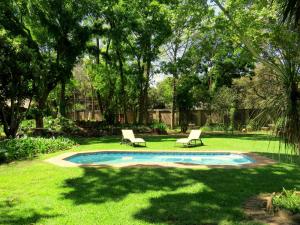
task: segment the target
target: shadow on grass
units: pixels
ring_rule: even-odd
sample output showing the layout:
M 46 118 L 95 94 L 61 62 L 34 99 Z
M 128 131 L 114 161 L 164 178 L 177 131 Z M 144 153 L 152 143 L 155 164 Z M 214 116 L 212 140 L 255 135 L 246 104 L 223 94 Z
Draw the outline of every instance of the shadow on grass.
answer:
M 271 135 L 265 134 L 245 134 L 237 133 L 239 134 L 223 133 L 207 133 L 202 136 L 205 138 L 224 138 L 237 139 L 244 140 L 267 141 L 271 140 L 272 141 L 276 141 L 279 139 L 276 137 Z
M 150 205 L 146 208 L 141 208 L 134 216 L 136 219 L 150 223 L 183 224 L 218 224 L 222 221 L 226 220 L 230 221 L 241 222 L 245 220 L 244 215 L 241 208 L 244 201 L 250 197 L 260 193 L 281 191 L 283 186 L 288 189 L 293 188 L 300 188 L 300 170 L 299 166 L 288 164 L 275 164 L 275 165 L 257 168 L 247 169 L 217 169 L 201 170 L 166 168 L 134 168 L 112 169 L 83 168 L 84 174 L 80 177 L 73 178 L 66 180 L 64 187 L 73 189 L 62 196 L 64 198 L 73 200 L 75 204 L 102 203 L 109 201 L 121 201 L 129 194 L 145 194 L 147 197 L 147 191 L 157 191 L 158 197 L 149 196 Z
M 0 201 L 0 209 L 1 213 L 0 218 L 0 224 L 11 225 L 22 224 L 34 224 L 38 223 L 41 219 L 45 218 L 48 219 L 53 218 L 58 216 L 60 215 L 48 213 L 42 213 L 38 212 L 34 209 L 17 209 L 17 204 L 14 204 L 14 206 L 10 205 L 6 203 L 1 203 Z M 17 212 L 17 214 L 12 214 L 12 212 Z
M 282 150 L 282 152 L 273 153 L 259 152 L 255 152 L 255 153 L 263 156 L 274 160 L 280 163 L 285 163 L 294 164 L 300 166 L 300 155 L 286 154 L 285 155 L 284 150 Z

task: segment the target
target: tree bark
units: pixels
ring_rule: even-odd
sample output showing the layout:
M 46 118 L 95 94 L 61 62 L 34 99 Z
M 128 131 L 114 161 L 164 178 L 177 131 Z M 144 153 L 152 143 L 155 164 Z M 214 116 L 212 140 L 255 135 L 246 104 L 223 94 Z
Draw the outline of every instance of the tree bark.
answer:
M 175 125 L 175 118 L 176 102 L 176 79 L 173 75 L 173 94 L 172 99 L 171 114 L 171 129 L 174 129 Z
M 44 116 L 42 114 L 38 113 L 35 118 L 36 124 L 36 128 L 44 128 L 43 118 Z
M 50 85 L 49 83 L 47 87 L 41 88 L 39 94 L 35 97 L 35 101 L 37 105 L 36 107 L 37 111 L 36 115 L 35 113 L 36 128 L 44 128 L 43 117 L 44 119 L 44 112 L 49 94 L 55 87 L 56 85 L 55 86 L 52 82 Z
M 138 122 L 141 124 L 147 124 L 148 122 L 148 93 L 150 76 L 151 64 L 151 59 L 148 54 L 145 59 L 143 63 L 143 70 L 141 82 L 142 82 L 140 89 L 139 106 L 139 118 Z
M 43 117 L 44 119 L 44 112 L 43 112 L 45 108 L 47 99 L 48 98 L 48 94 L 47 93 L 45 97 L 45 95 L 38 99 L 37 102 L 37 107 L 38 111 L 35 116 L 36 126 L 36 128 L 44 128 Z
M 99 38 L 96 38 L 96 45 L 97 49 L 96 56 L 96 64 L 100 64 L 100 45 Z
M 176 82 L 178 77 L 177 64 L 177 55 L 179 47 L 179 43 L 176 41 L 173 54 L 173 63 L 175 67 L 173 71 L 173 80 L 172 84 L 173 86 L 172 95 L 172 99 L 171 116 L 171 129 L 174 129 L 175 123 L 175 118 L 176 100 Z
M 19 120 L 18 115 L 20 112 L 18 109 L 20 106 L 15 107 L 15 104 L 12 100 L 11 102 L 11 106 L 9 107 L 1 107 L 1 116 L 4 128 L 4 132 L 7 138 L 15 138 L 17 134 L 17 132 L 19 128 L 20 122 L 20 118 Z
M 60 103 L 59 107 L 61 116 L 66 117 L 66 108 L 65 93 L 66 86 L 66 82 L 63 78 L 63 80 L 61 80 L 61 84 L 60 99 Z
M 117 55 L 119 64 L 119 70 L 121 81 L 121 92 L 122 102 L 124 117 L 124 121 L 126 125 L 128 123 L 127 114 L 127 98 L 125 88 L 125 79 L 124 74 L 123 63 L 121 53 L 119 47 L 117 47 L 116 50 Z

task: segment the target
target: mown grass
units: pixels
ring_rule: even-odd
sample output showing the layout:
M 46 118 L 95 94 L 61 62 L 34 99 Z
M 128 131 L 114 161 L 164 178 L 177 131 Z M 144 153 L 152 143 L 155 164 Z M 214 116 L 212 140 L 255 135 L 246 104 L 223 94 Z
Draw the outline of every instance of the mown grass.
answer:
M 47 154 L 31 161 L 22 161 L 0 166 L 0 224 L 98 224 L 110 225 L 159 224 L 259 224 L 246 218 L 242 210 L 242 206 L 245 200 L 252 196 L 260 193 L 281 191 L 283 186 L 287 189 L 300 188 L 300 167 L 295 163 L 283 162 L 269 166 L 249 169 L 188 169 L 166 168 L 125 168 L 121 169 L 73 168 L 65 168 L 46 163 L 42 160 L 60 153 Z M 205 135 L 203 139 L 205 146 L 196 146 L 190 150 L 230 150 L 253 151 L 268 156 L 274 156 L 272 152 L 276 152 L 277 141 L 273 139 L 269 141 L 265 135 Z M 80 146 L 73 148 L 72 151 L 80 151 L 100 149 L 133 149 L 133 147 L 119 144 L 119 137 L 108 137 L 105 138 L 79 139 Z M 144 137 L 148 142 L 148 147 L 142 149 L 173 150 L 175 137 L 163 136 Z
M 274 151 L 278 150 L 278 141 L 275 137 L 269 136 L 265 134 L 237 134 L 233 135 L 229 134 L 203 134 L 202 139 L 204 144 L 203 146 L 199 145 L 188 148 L 191 150 L 230 150 L 253 151 Z M 121 145 L 120 142 L 121 141 L 120 136 L 109 136 L 111 137 L 93 138 L 82 138 L 76 139 L 81 146 L 76 147 L 76 150 L 84 150 L 91 149 L 89 150 L 106 149 L 122 149 L 126 150 L 131 149 L 141 149 L 145 147 L 141 146 L 137 146 L 134 148 L 128 145 Z M 140 135 L 137 137 L 143 137 L 147 143 L 147 147 L 144 149 L 157 150 L 172 150 L 176 149 L 180 150 L 187 149 L 180 145 L 175 146 L 175 142 L 177 138 L 186 137 L 189 135 L 180 135 L 182 136 L 174 135 L 170 136 L 166 135 Z

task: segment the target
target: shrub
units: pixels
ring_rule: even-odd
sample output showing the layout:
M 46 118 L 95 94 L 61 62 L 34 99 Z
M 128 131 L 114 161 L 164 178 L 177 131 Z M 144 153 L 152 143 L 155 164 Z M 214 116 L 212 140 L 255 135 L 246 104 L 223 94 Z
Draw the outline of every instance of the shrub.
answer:
M 203 131 L 226 131 L 228 130 L 226 125 L 222 124 L 223 123 L 214 124 L 210 123 L 212 124 L 207 124 L 200 129 Z
M 76 124 L 75 123 L 75 122 L 67 118 L 63 117 L 59 115 L 57 118 L 49 117 L 45 117 L 44 120 L 44 124 L 45 128 L 47 128 L 53 131 L 63 131 L 67 133 L 72 133 L 77 132 L 80 130 Z
M 44 153 L 48 153 L 66 149 L 72 147 L 75 143 L 71 140 L 67 138 L 62 137 L 54 138 L 38 138 L 28 137 L 24 137 L 19 139 L 13 139 L 5 140 L 0 142 L 0 158 L 4 161 L 11 161 L 21 159 L 33 158 L 39 154 Z
M 261 129 L 262 125 L 257 119 L 252 119 L 252 121 L 251 119 L 246 127 L 249 131 L 257 131 Z
M 295 214 L 298 213 L 300 213 L 300 195 L 295 191 L 297 190 L 288 190 L 282 189 L 284 190 L 280 193 L 274 196 L 272 202 L 275 209 L 285 209 Z
M 30 129 L 35 127 L 35 120 L 31 119 L 32 120 L 23 120 L 20 125 L 20 128 L 26 130 Z
M 167 134 L 167 125 L 165 123 L 159 122 L 154 122 L 151 127 L 152 127 L 153 130 L 159 134 Z

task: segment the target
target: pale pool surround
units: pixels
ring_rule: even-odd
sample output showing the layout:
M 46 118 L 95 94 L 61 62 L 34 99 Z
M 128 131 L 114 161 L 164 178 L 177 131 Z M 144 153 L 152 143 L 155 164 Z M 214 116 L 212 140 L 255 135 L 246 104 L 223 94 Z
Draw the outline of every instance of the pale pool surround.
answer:
M 71 152 L 65 153 L 52 158 L 47 159 L 46 161 L 59 166 L 68 167 L 114 167 L 118 168 L 127 167 L 168 167 L 191 168 L 249 168 L 268 165 L 276 163 L 275 161 L 257 154 L 249 152 L 227 151 L 162 151 L 156 150 L 148 151 L 140 150 L 136 151 L 112 150 L 103 150 L 99 151 Z M 218 157 L 215 158 L 223 159 L 223 163 L 219 161 L 219 163 L 213 162 L 215 160 L 209 158 L 214 155 Z M 143 159 L 145 155 L 152 156 L 152 160 Z M 102 158 L 101 162 L 94 160 L 95 156 Z M 142 156 L 142 160 L 138 156 Z

